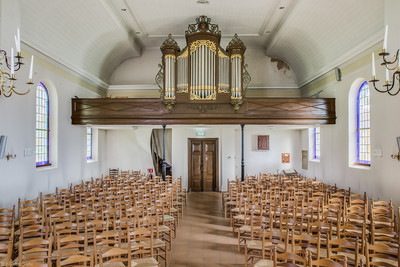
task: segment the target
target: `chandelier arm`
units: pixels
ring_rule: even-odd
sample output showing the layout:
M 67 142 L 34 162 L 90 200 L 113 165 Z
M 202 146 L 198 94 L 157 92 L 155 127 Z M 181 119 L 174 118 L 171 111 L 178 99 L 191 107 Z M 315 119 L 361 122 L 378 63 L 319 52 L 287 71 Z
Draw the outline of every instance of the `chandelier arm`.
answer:
M 399 88 L 398 88 L 396 93 L 390 93 L 392 92 L 388 91 L 388 94 L 392 96 L 396 96 L 400 91 L 400 85 Z
M 14 65 L 14 70 L 16 71 L 20 70 L 21 66 L 22 65 L 23 65 L 22 61 L 23 57 L 19 56 L 17 56 L 17 59 L 15 64 Z M 11 66 L 8 61 L 7 54 L 7 52 L 5 50 L 1 49 L 0 52 L 0 54 L 3 54 L 7 68 L 11 70 Z
M 390 62 L 392 61 L 387 61 L 386 59 L 386 55 L 382 55 L 384 64 L 382 65 L 385 65 L 387 68 L 387 65 L 391 65 L 396 63 L 398 59 L 399 55 L 399 53 L 400 49 L 398 49 L 396 53 L 396 57 L 395 57 L 394 61 Z
M 386 93 L 389 91 L 387 90 L 382 90 L 378 89 L 376 85 L 376 81 L 380 81 L 378 80 L 373 80 L 369 82 L 372 82 L 375 89 L 377 91 L 381 93 Z
M 29 93 L 31 89 L 31 86 L 29 86 L 27 91 L 23 93 L 20 93 L 14 90 L 14 88 L 12 89 L 12 93 L 13 92 L 18 95 L 25 95 Z

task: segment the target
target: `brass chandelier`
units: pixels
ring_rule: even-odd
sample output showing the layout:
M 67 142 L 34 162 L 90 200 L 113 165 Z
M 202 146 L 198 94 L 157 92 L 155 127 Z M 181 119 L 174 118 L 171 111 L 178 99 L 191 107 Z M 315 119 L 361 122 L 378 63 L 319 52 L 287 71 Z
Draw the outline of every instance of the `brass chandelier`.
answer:
M 381 65 L 385 66 L 385 82 L 382 86 L 387 88 L 385 89 L 378 89 L 376 84 L 379 80 L 376 78 L 375 61 L 374 53 L 372 53 L 372 78 L 370 81 L 373 85 L 376 91 L 383 93 L 387 93 L 392 96 L 397 95 L 400 91 L 400 59 L 399 57 L 400 49 L 398 49 L 395 55 L 395 58 L 391 61 L 388 59 L 390 54 L 387 50 L 388 25 L 386 25 L 385 32 L 383 47 L 382 52 L 378 55 L 382 57 L 382 61 Z M 394 71 L 392 75 L 392 81 L 390 75 L 390 71 Z M 396 84 L 396 79 L 397 81 L 397 87 Z
M 14 36 L 16 48 L 16 54 L 14 57 L 14 48 L 11 48 L 11 55 L 12 56 L 8 57 L 7 53 L 4 49 L 0 49 L 0 95 L 3 94 L 6 98 L 10 97 L 14 93 L 18 95 L 25 95 L 29 93 L 33 84 L 32 78 L 33 70 L 33 56 L 32 54 L 28 82 L 27 81 L 28 87 L 27 91 L 23 92 L 17 92 L 15 84 L 16 79 L 15 72 L 20 70 L 21 66 L 24 65 L 23 60 L 21 53 L 20 36 L 20 32 L 18 28 L 16 37 Z

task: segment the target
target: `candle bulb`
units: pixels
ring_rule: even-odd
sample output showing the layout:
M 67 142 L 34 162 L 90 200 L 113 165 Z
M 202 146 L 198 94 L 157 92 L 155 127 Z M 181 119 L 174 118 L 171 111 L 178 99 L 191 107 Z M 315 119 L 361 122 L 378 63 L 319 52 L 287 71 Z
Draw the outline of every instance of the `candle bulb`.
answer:
M 30 69 L 29 76 L 29 80 L 31 81 L 32 80 L 33 70 L 33 65 L 34 57 L 32 54 L 31 61 Z
M 385 30 L 384 40 L 383 45 L 383 50 L 387 51 L 387 44 L 388 30 L 388 25 L 386 25 Z
M 14 75 L 14 50 L 15 49 L 11 48 L 11 75 Z
M 375 77 L 376 77 L 375 63 L 374 52 L 372 52 L 372 76 Z
M 21 47 L 20 42 L 21 44 L 20 35 L 20 30 L 21 29 L 17 28 L 17 39 L 18 41 L 17 52 L 21 52 Z
M 17 36 L 14 36 L 16 47 L 17 52 L 20 52 L 20 49 L 18 44 L 18 40 Z
M 389 71 L 386 67 L 386 80 L 388 84 L 390 80 L 389 79 Z

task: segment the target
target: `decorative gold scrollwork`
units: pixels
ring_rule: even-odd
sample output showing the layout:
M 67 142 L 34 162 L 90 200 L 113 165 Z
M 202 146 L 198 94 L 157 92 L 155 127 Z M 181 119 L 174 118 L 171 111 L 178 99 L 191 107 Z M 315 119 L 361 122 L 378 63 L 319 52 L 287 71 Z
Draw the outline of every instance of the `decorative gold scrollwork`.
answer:
M 202 97 L 197 95 L 192 92 L 191 92 L 190 96 L 190 100 L 216 100 L 216 92 L 214 91 L 213 93 L 205 97 Z
M 193 41 L 190 47 L 190 49 L 191 53 L 195 52 L 199 47 L 203 46 L 203 45 L 208 47 L 212 52 L 216 53 L 216 47 L 215 43 L 209 40 L 198 40 L 194 42 Z

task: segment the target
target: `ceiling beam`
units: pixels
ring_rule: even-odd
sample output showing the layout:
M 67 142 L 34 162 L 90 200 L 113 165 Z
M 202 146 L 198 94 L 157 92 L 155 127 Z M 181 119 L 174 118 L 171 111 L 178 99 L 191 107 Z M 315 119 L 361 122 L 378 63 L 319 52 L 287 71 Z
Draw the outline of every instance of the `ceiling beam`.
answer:
M 132 48 L 137 55 L 139 56 L 141 55 L 142 45 L 134 30 L 135 29 L 130 29 L 118 12 L 113 4 L 111 0 L 100 0 L 100 2 L 104 7 L 118 27 L 126 37 L 132 45 Z
M 282 35 L 282 31 L 290 22 L 290 21 L 296 12 L 295 11 L 298 6 L 300 1 L 293 1 L 289 7 L 286 13 L 278 25 L 275 29 L 271 36 L 268 40 L 266 44 L 266 55 L 269 56 L 269 51 L 274 47 L 281 37 Z

